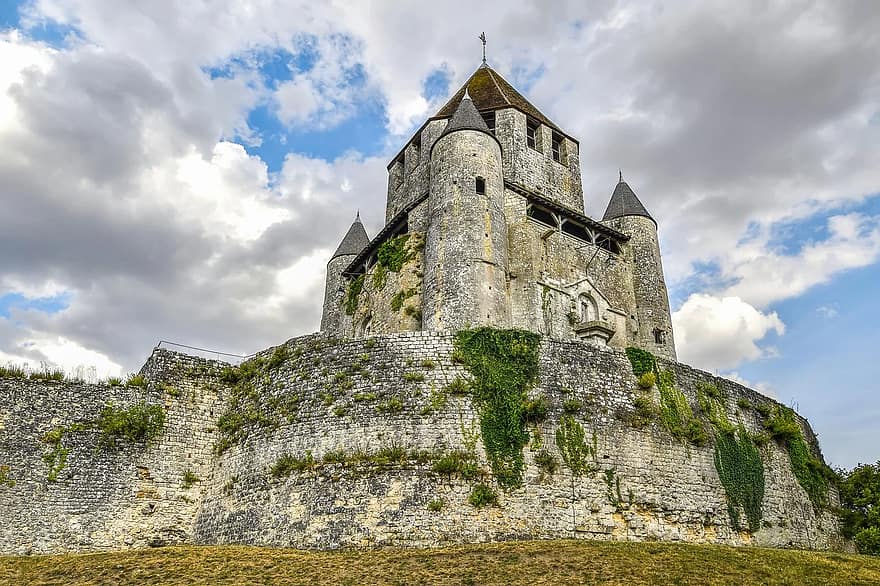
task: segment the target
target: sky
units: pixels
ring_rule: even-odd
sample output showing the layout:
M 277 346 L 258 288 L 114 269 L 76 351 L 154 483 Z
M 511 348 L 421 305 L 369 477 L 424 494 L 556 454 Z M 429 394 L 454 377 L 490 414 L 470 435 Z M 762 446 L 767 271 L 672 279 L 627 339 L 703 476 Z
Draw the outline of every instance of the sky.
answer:
M 480 32 L 486 30 L 489 63 L 571 136 L 578 137 L 587 213 L 600 217 L 617 180 L 618 168 L 658 222 L 680 361 L 741 381 L 797 408 L 814 425 L 830 464 L 847 467 L 880 459 L 880 381 L 870 368 L 879 339 L 876 303 L 880 280 L 880 8 L 875 1 L 556 2 L 551 11 L 540 1 L 476 2 L 449 0 L 438 13 L 436 3 L 161 0 L 3 0 L 0 4 L 0 364 L 50 364 L 98 378 L 137 370 L 160 339 L 244 355 L 319 328 L 325 264 L 359 209 L 370 236 L 383 224 L 387 162 L 481 63 Z

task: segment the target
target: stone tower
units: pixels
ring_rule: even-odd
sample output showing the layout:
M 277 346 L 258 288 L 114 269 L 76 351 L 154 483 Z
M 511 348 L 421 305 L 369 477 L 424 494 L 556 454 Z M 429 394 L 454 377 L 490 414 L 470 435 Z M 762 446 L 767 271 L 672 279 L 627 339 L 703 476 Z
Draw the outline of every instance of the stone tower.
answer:
M 358 214 L 327 265 L 325 291 L 321 327 L 321 331 L 339 331 L 345 327 L 346 316 L 342 306 L 345 295 L 347 283 L 343 273 L 358 253 L 362 251 L 369 243 L 369 239 Z
M 433 330 L 457 330 L 473 325 L 509 326 L 509 307 L 506 284 L 508 239 L 504 211 L 504 189 L 501 146 L 475 107 L 469 95 L 465 93 L 444 131 L 430 150 L 430 171 L 431 179 L 428 203 L 428 224 L 425 249 L 425 269 L 423 304 L 423 328 Z
M 635 345 L 675 361 L 676 357 L 667 290 L 663 273 L 656 222 L 630 187 L 623 179 L 621 171 L 619 179 L 603 217 L 603 221 L 630 237 L 628 251 L 632 268 L 632 283 L 635 300 L 635 312 L 637 323 L 636 339 L 631 342 Z
M 531 103 L 490 66 L 482 64 L 435 115 L 427 119 L 389 164 L 385 224 L 370 243 L 359 223 L 356 242 L 350 242 L 351 231 L 329 265 L 322 330 L 345 338 L 418 330 L 451 331 L 481 325 L 522 328 L 556 339 L 577 339 L 587 344 L 618 347 L 637 346 L 670 358 L 676 357 L 668 301 L 660 257 L 656 223 L 621 177 L 602 222 L 585 215 L 578 142 Z

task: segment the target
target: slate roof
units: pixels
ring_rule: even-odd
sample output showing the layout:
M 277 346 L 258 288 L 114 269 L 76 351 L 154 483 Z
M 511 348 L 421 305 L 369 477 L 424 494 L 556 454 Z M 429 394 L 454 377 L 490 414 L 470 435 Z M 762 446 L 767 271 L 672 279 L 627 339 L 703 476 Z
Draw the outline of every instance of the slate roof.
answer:
M 467 129 L 480 131 L 488 133 L 489 129 L 483 118 L 477 110 L 468 94 L 466 92 L 456 108 L 441 136 L 443 136 L 457 130 L 463 130 Z
M 369 243 L 370 241 L 358 214 L 336 251 L 331 258 L 331 260 L 339 256 L 356 255 L 362 251 Z
M 561 133 L 565 134 L 560 128 L 542 113 L 501 76 L 487 65 L 482 64 L 472 75 L 468 80 L 435 115 L 432 119 L 452 117 L 467 91 L 477 110 L 482 111 L 487 111 L 513 107 L 518 109 L 535 119 Z
M 625 216 L 641 216 L 646 217 L 656 222 L 646 209 L 628 184 L 622 178 L 622 173 L 619 182 L 615 188 L 603 217 L 603 221 Z

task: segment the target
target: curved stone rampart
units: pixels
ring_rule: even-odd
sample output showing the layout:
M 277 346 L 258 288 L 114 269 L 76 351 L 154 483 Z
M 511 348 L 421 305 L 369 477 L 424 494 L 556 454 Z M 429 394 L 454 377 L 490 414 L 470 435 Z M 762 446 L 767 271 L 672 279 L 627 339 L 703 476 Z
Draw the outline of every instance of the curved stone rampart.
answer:
M 636 428 L 634 400 L 640 392 L 625 352 L 571 341 L 542 340 L 538 381 L 529 396 L 543 396 L 549 406 L 543 423 L 526 426 L 531 439 L 523 451 L 526 465 L 522 487 L 504 491 L 495 486 L 479 436 L 479 417 L 468 396 L 455 394 L 457 380 L 470 375 L 453 357 L 454 336 L 439 332 L 411 332 L 343 342 L 317 335 L 288 341 L 284 360 L 262 368 L 254 378 L 253 396 L 297 406 L 265 416 L 219 456 L 212 452 L 220 435 L 216 427 L 232 388 L 221 380 L 221 366 L 157 349 L 144 368 L 149 390 L 0 379 L 0 465 L 7 465 L 15 486 L 0 486 L 0 507 L 7 522 L 0 526 L 0 551 L 12 553 L 116 549 L 174 542 L 239 543 L 317 548 L 433 545 L 506 539 L 569 537 L 628 540 L 648 539 L 823 548 L 839 546 L 838 523 L 827 507 L 816 511 L 793 473 L 787 450 L 771 441 L 761 449 L 765 481 L 760 529 L 753 533 L 733 530 L 726 496 L 715 467 L 713 441 L 700 447 L 675 439 L 657 418 Z M 164 405 L 168 418 L 163 434 L 148 447 L 127 445 L 116 451 L 100 450 L 93 430 L 65 434 L 71 452 L 56 482 L 47 482 L 43 435 L 54 429 L 90 419 L 107 399 L 125 405 L 141 400 Z M 697 383 L 711 383 L 722 391 L 730 419 L 752 433 L 762 432 L 762 416 L 753 406 L 777 406 L 772 400 L 742 386 L 672 362 L 662 362 L 697 414 Z M 566 411 L 581 426 L 592 453 L 588 472 L 576 478 L 561 460 L 555 433 Z M 438 460 L 447 453 L 475 451 L 480 472 L 476 477 L 434 472 Z M 498 506 L 475 507 L 468 501 L 474 485 L 484 483 L 498 494 Z M 543 451 L 560 465 L 553 473 L 537 464 Z M 814 437 L 806 421 L 797 419 L 809 444 Z M 198 479 L 185 488 L 184 474 L 188 469 Z M 260 354 L 270 363 L 275 350 Z M 828 504 L 837 503 L 832 489 Z

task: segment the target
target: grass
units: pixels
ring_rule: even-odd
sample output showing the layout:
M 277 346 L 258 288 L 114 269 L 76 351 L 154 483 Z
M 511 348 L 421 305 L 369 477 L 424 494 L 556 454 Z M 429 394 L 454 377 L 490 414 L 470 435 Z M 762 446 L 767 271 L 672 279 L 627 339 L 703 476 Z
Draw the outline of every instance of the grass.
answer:
M 309 552 L 291 549 L 238 546 L 185 546 L 84 555 L 0 557 L 0 583 L 45 585 L 52 584 L 135 584 L 139 585 L 230 584 L 573 584 L 593 583 L 639 585 L 656 584 L 875 584 L 880 582 L 880 559 L 847 554 L 707 545 L 553 540 L 470 545 L 431 549 L 387 549 L 368 551 Z

